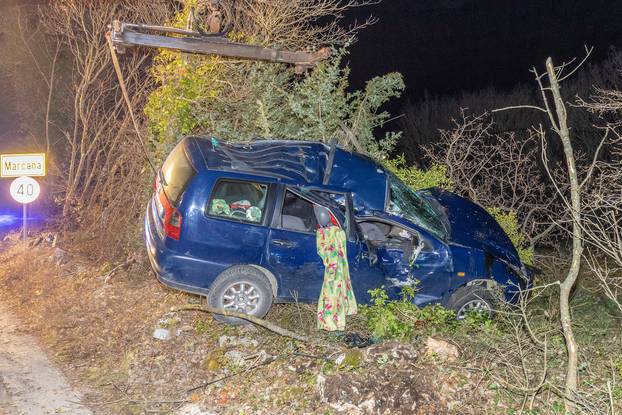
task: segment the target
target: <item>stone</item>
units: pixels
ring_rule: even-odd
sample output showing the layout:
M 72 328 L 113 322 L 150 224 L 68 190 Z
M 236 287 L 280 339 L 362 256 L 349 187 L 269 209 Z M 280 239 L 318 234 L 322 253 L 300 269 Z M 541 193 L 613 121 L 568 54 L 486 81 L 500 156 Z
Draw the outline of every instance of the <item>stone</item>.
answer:
M 459 353 L 458 348 L 454 345 L 443 340 L 427 337 L 425 349 L 427 354 L 438 358 L 443 361 L 451 362 L 455 362 L 459 357 Z
M 245 359 L 243 354 L 239 351 L 235 350 L 229 350 L 231 351 L 227 351 L 224 355 L 233 365 L 238 366 L 244 366 L 245 363 Z
M 184 325 L 176 330 L 176 334 L 178 337 L 184 334 L 185 333 L 189 333 L 193 331 L 194 329 L 195 328 L 189 325 Z
M 216 413 L 203 408 L 197 404 L 187 404 L 182 407 L 175 412 L 175 415 L 217 415 Z
M 162 328 L 156 328 L 153 333 L 153 338 L 160 340 L 167 341 L 165 340 L 170 340 L 172 336 L 170 331 L 168 329 Z
M 342 364 L 345 359 L 345 353 L 340 353 L 335 359 L 335 364 L 340 365 Z
M 63 264 L 67 261 L 67 252 L 57 247 L 56 247 L 52 256 L 52 258 L 56 265 L 59 266 Z
M 320 374 L 317 375 L 316 382 L 316 386 L 320 400 L 320 401 L 324 402 L 326 401 L 325 394 L 326 377 L 320 373 Z

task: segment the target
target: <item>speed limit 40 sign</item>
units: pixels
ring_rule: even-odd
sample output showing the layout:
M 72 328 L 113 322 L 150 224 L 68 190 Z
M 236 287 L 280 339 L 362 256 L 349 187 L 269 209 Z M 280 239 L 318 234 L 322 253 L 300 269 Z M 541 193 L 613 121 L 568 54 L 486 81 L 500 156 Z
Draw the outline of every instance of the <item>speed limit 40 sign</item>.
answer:
M 18 202 L 24 204 L 28 204 L 36 200 L 40 193 L 40 185 L 34 178 L 23 176 L 16 179 L 11 183 L 10 188 L 10 193 L 13 198 Z

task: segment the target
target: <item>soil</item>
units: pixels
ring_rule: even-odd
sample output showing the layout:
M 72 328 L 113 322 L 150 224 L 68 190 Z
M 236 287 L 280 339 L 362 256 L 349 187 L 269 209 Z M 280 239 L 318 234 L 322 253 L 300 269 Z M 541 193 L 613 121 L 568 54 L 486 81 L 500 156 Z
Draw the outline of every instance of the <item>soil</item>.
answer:
M 471 400 L 487 403 L 491 396 L 475 387 L 477 379 L 467 371 L 448 368 L 424 356 L 421 343 L 386 343 L 351 349 L 339 339 L 314 330 L 314 307 L 302 305 L 275 305 L 267 318 L 279 325 L 323 340 L 328 346 L 304 344 L 252 326 L 227 326 L 200 312 L 171 312 L 172 307 L 201 302 L 201 298 L 165 288 L 155 280 L 147 265 L 139 261 L 128 268 L 105 264 L 97 266 L 85 258 L 50 246 L 45 238 L 40 238 L 38 246 L 30 247 L 26 256 L 21 246 L 9 241 L 0 246 L 0 298 L 36 336 L 55 364 L 60 367 L 71 384 L 79 385 L 83 403 L 95 414 L 131 414 L 154 413 L 192 414 L 323 414 L 330 413 L 365 414 L 483 413 L 465 409 Z M 160 340 L 153 337 L 155 329 L 167 339 Z M 488 413 L 497 413 L 493 405 Z
M 90 411 L 80 404 L 80 395 L 72 389 L 63 374 L 50 361 L 32 336 L 24 331 L 23 325 L 17 320 L 6 306 L 0 303 L 0 413 L 9 415 L 18 414 L 29 414 L 34 415 L 45 414 L 68 413 L 78 415 L 90 415 Z

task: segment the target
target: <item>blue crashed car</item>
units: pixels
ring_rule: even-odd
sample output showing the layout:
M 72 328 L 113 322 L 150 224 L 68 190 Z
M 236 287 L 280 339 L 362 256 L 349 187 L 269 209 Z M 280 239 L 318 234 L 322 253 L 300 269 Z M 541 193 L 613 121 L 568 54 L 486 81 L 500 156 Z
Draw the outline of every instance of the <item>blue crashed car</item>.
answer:
M 150 261 L 159 281 L 172 288 L 207 296 L 209 305 L 263 317 L 274 302 L 317 302 L 323 281 L 324 266 L 316 251 L 316 231 L 318 224 L 313 207 L 319 205 L 329 209 L 332 223 L 346 231 L 348 256 L 353 288 L 359 304 L 369 301 L 369 290 L 384 286 L 392 298 L 398 298 L 403 286 L 416 286 L 415 304 L 439 303 L 456 310 L 459 317 L 471 309 L 492 312 L 492 291 L 503 293 L 510 302 L 529 282 L 529 274 L 508 237 L 494 219 L 481 207 L 455 194 L 437 189 L 414 192 L 382 166 L 366 156 L 349 152 L 334 144 L 293 141 L 258 141 L 247 144 L 235 144 L 199 137 L 186 137 L 173 149 L 156 177 L 155 192 L 145 215 L 145 238 Z

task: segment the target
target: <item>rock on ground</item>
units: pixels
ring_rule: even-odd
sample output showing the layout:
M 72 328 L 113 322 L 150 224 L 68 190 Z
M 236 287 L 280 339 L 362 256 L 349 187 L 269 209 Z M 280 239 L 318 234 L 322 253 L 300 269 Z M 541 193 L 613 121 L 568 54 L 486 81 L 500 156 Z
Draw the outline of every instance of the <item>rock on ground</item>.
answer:
M 436 357 L 443 361 L 451 362 L 455 362 L 459 357 L 459 353 L 458 348 L 454 345 L 446 341 L 429 337 L 428 337 L 426 341 L 426 351 L 427 353 Z

